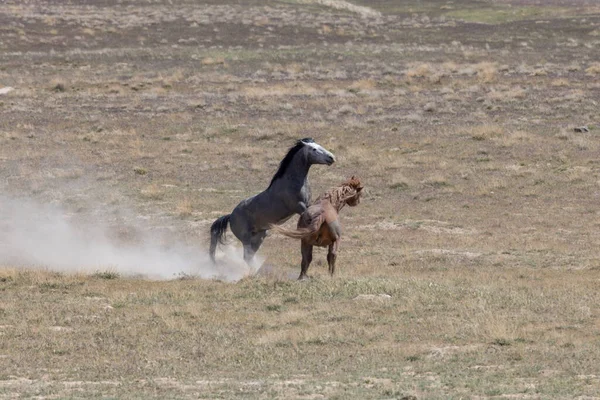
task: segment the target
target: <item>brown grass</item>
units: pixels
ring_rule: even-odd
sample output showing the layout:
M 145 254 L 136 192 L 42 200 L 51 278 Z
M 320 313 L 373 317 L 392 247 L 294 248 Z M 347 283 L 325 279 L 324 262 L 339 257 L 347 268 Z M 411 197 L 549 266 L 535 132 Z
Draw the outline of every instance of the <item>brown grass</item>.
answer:
M 45 266 L 0 266 L 0 398 L 349 398 L 595 398 L 600 382 L 600 348 L 598 230 L 599 153 L 597 64 L 590 57 L 598 45 L 588 33 L 598 12 L 592 5 L 564 6 L 559 19 L 534 5 L 475 10 L 473 1 L 459 0 L 446 7 L 437 2 L 375 2 L 359 9 L 348 2 L 290 1 L 278 5 L 255 2 L 158 2 L 128 1 L 127 11 L 90 2 L 53 3 L 52 16 L 38 0 L 3 7 L 4 30 L 0 30 L 0 80 L 15 90 L 0 97 L 0 194 L 64 207 L 67 215 L 114 226 L 125 241 L 128 227 L 146 221 L 148 231 L 166 230 L 170 241 L 206 249 L 209 226 L 217 216 L 230 213 L 238 202 L 266 188 L 284 153 L 298 138 L 311 137 L 337 155 L 334 166 L 312 166 L 309 177 L 314 197 L 356 173 L 366 185 L 362 205 L 341 211 L 342 234 L 335 278 L 327 276 L 325 250 L 316 248 L 310 281 L 298 283 L 300 244 L 275 234 L 268 237 L 258 253 L 267 260 L 259 274 L 234 283 L 188 278 L 157 282 L 123 276 L 115 266 L 103 266 L 93 275 L 55 273 Z M 585 125 L 590 132 L 575 132 L 573 128 Z
M 477 75 L 480 81 L 484 83 L 491 83 L 497 81 L 497 67 L 496 63 L 483 62 L 476 65 L 475 67 L 477 71 Z
M 586 74 L 591 75 L 596 75 L 600 74 L 600 63 L 595 63 L 586 68 L 585 70 Z
M 410 279 L 393 274 L 385 278 L 319 279 L 303 284 L 259 278 L 236 284 L 182 280 L 168 284 L 143 281 L 80 276 L 63 276 L 46 272 L 3 269 L 0 276 L 5 293 L 0 308 L 3 314 L 3 359 L 26 370 L 62 369 L 62 380 L 43 380 L 34 387 L 13 378 L 4 376 L 3 391 L 19 390 L 22 394 L 53 393 L 66 396 L 76 387 L 116 394 L 116 376 L 130 376 L 134 381 L 126 386 L 133 397 L 159 389 L 185 398 L 200 390 L 207 396 L 230 396 L 235 392 L 246 391 L 251 381 L 261 380 L 254 393 L 266 393 L 281 381 L 295 382 L 281 387 L 281 395 L 295 397 L 301 391 L 307 394 L 343 395 L 347 391 L 368 396 L 392 391 L 412 396 L 435 389 L 424 382 L 438 381 L 459 362 L 468 369 L 453 379 L 453 388 L 438 388 L 439 393 L 486 393 L 503 384 L 507 391 L 522 391 L 520 380 L 504 381 L 515 374 L 525 376 L 540 363 L 561 377 L 562 384 L 587 390 L 561 357 L 548 359 L 548 355 L 595 351 L 586 340 L 598 332 L 597 322 L 589 304 L 600 299 L 576 294 L 597 292 L 589 271 L 565 272 L 472 270 L 460 267 L 433 274 L 414 271 Z M 482 380 L 475 389 L 468 370 L 478 370 Z M 593 367 L 592 356 L 576 370 Z M 239 363 L 256 363 L 252 369 L 239 369 Z M 330 372 L 344 360 L 344 372 Z M 532 375 L 528 380 L 536 383 L 546 375 Z M 424 383 L 419 392 L 412 385 L 415 379 Z M 38 382 L 42 375 L 34 372 L 28 378 Z M 22 324 L 22 320 L 36 321 L 35 328 Z M 76 365 L 87 364 L 86 371 L 76 372 Z M 381 300 L 372 295 L 385 294 L 391 297 Z M 24 284 L 31 289 L 19 295 Z M 279 371 L 276 377 L 268 373 L 275 368 Z M 144 366 L 139 370 L 130 370 L 133 365 Z M 372 375 L 383 368 L 386 373 Z M 162 338 L 158 347 L 155 337 Z
M 420 63 L 422 64 L 417 64 L 411 67 L 410 69 L 406 70 L 405 75 L 409 78 L 422 78 L 427 77 L 431 75 L 433 71 L 430 64 L 424 63 Z

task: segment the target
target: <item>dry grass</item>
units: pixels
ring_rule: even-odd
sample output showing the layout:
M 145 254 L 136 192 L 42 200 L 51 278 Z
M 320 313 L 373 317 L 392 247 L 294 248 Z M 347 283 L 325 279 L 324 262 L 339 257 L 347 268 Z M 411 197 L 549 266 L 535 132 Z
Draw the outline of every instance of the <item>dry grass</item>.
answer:
M 484 83 L 491 83 L 496 81 L 498 73 L 496 63 L 487 62 L 483 62 L 476 65 L 475 67 L 477 71 L 477 75 L 480 81 Z
M 405 75 L 409 78 L 422 78 L 430 76 L 433 72 L 431 65 L 426 63 L 421 63 L 413 66 L 406 70 Z
M 496 125 L 480 125 L 482 126 L 477 126 L 467 129 L 465 133 L 471 137 L 472 139 L 477 141 L 488 140 L 492 138 L 496 138 L 500 137 L 505 136 L 505 130 L 502 126 Z
M 1 380 L 4 393 L 69 395 L 74 387 L 96 388 L 106 395 L 118 393 L 116 376 L 128 376 L 133 382 L 127 385 L 129 396 L 154 396 L 157 389 L 184 398 L 201 391 L 204 397 L 263 396 L 278 388 L 278 396 L 320 395 L 341 396 L 349 390 L 356 395 L 376 397 L 392 394 L 421 396 L 433 390 L 445 395 L 484 395 L 501 387 L 504 393 L 520 393 L 526 380 L 549 395 L 543 383 L 548 369 L 565 385 L 553 395 L 575 390 L 591 395 L 598 378 L 594 376 L 582 381 L 580 372 L 594 368 L 595 349 L 588 340 L 598 334 L 597 318 L 588 305 L 600 300 L 590 271 L 561 272 L 459 268 L 401 278 L 400 271 L 385 278 L 318 279 L 302 284 L 265 278 L 252 279 L 236 284 L 182 280 L 167 284 L 125 279 L 109 279 L 105 273 L 96 277 L 64 276 L 46 272 L 3 269 L 0 277 L 4 291 L 2 310 L 3 355 L 4 371 L 13 371 Z M 13 377 L 17 371 L 61 371 L 62 380 L 41 380 L 41 373 L 32 372 L 27 376 L 38 383 L 34 387 Z M 562 355 L 589 353 L 578 365 L 565 364 Z M 442 385 L 448 372 L 460 365 L 467 366 L 463 373 L 453 376 L 452 385 Z M 23 320 L 36 322 L 35 327 L 23 324 Z M 30 288 L 24 295 L 21 290 L 25 285 Z M 390 296 L 378 301 L 380 293 Z M 474 369 L 480 379 L 473 380 Z M 253 367 L 239 369 L 240 364 Z M 158 347 L 155 338 L 162 338 Z
M 162 200 L 165 195 L 165 189 L 157 184 L 151 184 L 141 189 L 140 194 L 144 199 L 149 200 Z M 140 174 L 137 171 L 135 172 Z
M 186 278 L 159 282 L 126 277 L 114 266 L 104 266 L 92 275 L 54 273 L 39 265 L 26 269 L 0 265 L 0 398 L 363 398 L 594 398 L 600 384 L 600 358 L 599 273 L 598 187 L 600 183 L 597 66 L 589 57 L 597 51 L 597 8 L 587 5 L 562 7 L 557 15 L 538 5 L 490 5 L 486 10 L 469 1 L 376 2 L 360 5 L 337 1 L 294 1 L 265 5 L 252 1 L 152 3 L 130 0 L 126 9 L 79 1 L 53 5 L 53 16 L 39 0 L 5 6 L 0 13 L 8 28 L 0 31 L 0 80 L 15 90 L 0 95 L 0 193 L 65 207 L 65 214 L 117 229 L 116 241 L 164 230 L 169 242 L 206 249 L 209 224 L 241 201 L 266 187 L 286 150 L 299 138 L 311 137 L 337 155 L 334 166 L 313 166 L 309 175 L 314 196 L 356 173 L 367 187 L 360 206 L 341 211 L 343 231 L 336 278 L 328 277 L 324 249 L 316 249 L 309 282 L 295 282 L 300 262 L 299 244 L 277 235 L 268 236 L 259 254 L 267 260 L 259 275 L 233 283 Z M 587 125 L 590 132 L 576 132 L 572 128 Z
M 179 216 L 183 218 L 191 216 L 193 211 L 193 206 L 191 200 L 188 198 L 184 198 L 178 202 L 176 208 L 176 212 Z
M 586 74 L 591 75 L 599 75 L 600 73 L 600 63 L 595 63 L 591 65 L 585 70 Z

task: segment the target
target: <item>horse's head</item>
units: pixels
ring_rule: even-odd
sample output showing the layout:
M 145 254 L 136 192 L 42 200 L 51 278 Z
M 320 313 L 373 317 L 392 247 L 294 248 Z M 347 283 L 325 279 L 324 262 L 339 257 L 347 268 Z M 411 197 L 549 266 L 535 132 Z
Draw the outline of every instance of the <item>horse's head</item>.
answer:
M 355 176 L 353 176 L 347 181 L 342 185 L 348 187 L 348 194 L 345 201 L 348 205 L 352 207 L 358 205 L 360 202 L 360 198 L 362 193 L 363 187 L 360 181 L 360 179 Z
M 317 143 L 311 138 L 304 138 L 298 142 L 304 145 L 303 151 L 305 152 L 306 158 L 309 164 L 323 164 L 330 165 L 335 162 L 335 156 L 330 152 Z
M 296 142 L 294 146 L 289 149 L 287 154 L 282 160 L 277 171 L 273 177 L 269 186 L 269 188 L 273 185 L 275 181 L 283 177 L 284 177 L 291 165 L 295 165 L 294 159 L 296 160 L 301 164 L 308 165 L 308 167 L 313 164 L 323 164 L 330 165 L 334 163 L 335 159 L 334 155 L 315 142 L 312 138 L 304 138 Z M 305 175 L 308 171 L 308 169 L 302 168 Z

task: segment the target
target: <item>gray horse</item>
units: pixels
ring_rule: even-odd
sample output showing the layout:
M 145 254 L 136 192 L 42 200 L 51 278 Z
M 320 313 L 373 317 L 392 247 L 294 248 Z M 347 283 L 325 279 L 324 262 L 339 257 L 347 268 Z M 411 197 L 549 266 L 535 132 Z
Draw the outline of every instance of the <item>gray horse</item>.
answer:
M 210 257 L 215 263 L 215 252 L 218 243 L 224 244 L 223 237 L 228 225 L 233 233 L 243 244 L 245 261 L 249 264 L 261 245 L 270 226 L 283 223 L 295 214 L 302 214 L 307 208 L 311 199 L 311 194 L 307 176 L 311 164 L 323 164 L 330 165 L 334 163 L 335 159 L 334 155 L 315 142 L 310 138 L 306 138 L 297 141 L 280 163 L 279 167 L 266 190 L 254 196 L 241 201 L 235 208 L 231 214 L 220 217 L 211 225 Z

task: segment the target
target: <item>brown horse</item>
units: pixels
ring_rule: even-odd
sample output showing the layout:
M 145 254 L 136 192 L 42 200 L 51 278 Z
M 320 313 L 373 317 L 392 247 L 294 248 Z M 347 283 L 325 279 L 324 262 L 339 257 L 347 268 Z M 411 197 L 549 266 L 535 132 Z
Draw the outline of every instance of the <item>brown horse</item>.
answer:
M 327 259 L 330 275 L 334 275 L 336 257 L 341 235 L 341 226 L 338 219 L 338 213 L 345 205 L 354 206 L 359 205 L 363 187 L 358 177 L 354 176 L 340 186 L 333 188 L 316 199 L 300 217 L 295 231 L 278 226 L 272 226 L 271 229 L 286 236 L 297 239 L 301 239 L 301 246 L 302 260 L 299 280 L 308 278 L 307 271 L 312 260 L 313 246 L 328 247 Z

